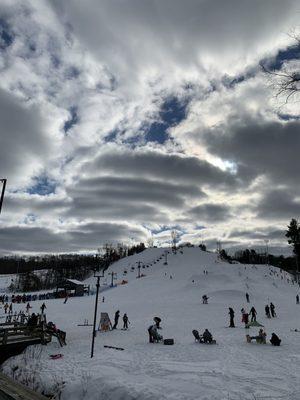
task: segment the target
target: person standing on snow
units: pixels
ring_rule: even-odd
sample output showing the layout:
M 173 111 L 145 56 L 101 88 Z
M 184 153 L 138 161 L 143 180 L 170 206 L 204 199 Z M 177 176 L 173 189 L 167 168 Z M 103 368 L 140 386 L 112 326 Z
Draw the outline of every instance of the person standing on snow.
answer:
M 296 304 L 299 304 L 299 295 L 297 293 L 296 298 Z
M 228 313 L 230 317 L 230 323 L 229 327 L 233 328 L 235 327 L 234 320 L 234 311 L 230 306 L 229 309 L 229 313 Z
M 270 312 L 270 308 L 269 305 L 266 305 L 265 308 L 265 313 L 267 318 L 271 318 Z
M 254 307 L 252 307 L 250 311 L 251 317 L 251 322 L 256 321 L 256 317 L 257 313 Z
M 29 301 L 26 306 L 27 315 L 28 313 L 29 315 L 29 311 L 31 307 Z
M 276 317 L 275 307 L 273 303 L 271 301 L 270 306 L 271 316 L 274 317 Z
M 112 328 L 112 329 L 116 329 L 117 328 L 118 322 L 120 316 L 120 312 L 118 309 L 115 314 L 114 320 L 114 324 Z
M 47 308 L 44 302 L 43 303 L 41 307 L 40 306 L 41 312 L 43 314 L 45 309 Z
M 128 317 L 126 313 L 123 315 L 123 329 L 127 329 L 126 330 L 128 329 L 128 323 L 130 323 L 128 319 Z
M 250 294 L 246 293 L 246 300 L 248 304 L 250 302 L 249 295 Z

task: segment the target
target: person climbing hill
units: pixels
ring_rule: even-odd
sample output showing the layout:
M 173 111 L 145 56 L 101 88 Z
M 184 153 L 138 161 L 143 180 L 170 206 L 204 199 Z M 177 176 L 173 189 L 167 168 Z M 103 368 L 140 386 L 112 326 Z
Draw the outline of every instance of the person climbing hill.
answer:
M 228 313 L 230 317 L 230 323 L 229 327 L 233 328 L 235 327 L 234 320 L 234 311 L 230 306 L 229 309 L 229 313 Z

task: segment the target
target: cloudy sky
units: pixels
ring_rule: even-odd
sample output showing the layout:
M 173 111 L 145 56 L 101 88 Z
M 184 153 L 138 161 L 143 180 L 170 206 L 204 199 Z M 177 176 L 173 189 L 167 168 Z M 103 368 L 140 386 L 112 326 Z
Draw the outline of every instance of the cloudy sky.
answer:
M 7 178 L 7 191 L 0 220 L 0 253 L 93 251 L 106 242 L 146 242 L 152 236 L 156 245 L 170 243 L 170 230 L 176 229 L 181 241 L 205 242 L 213 249 L 217 240 L 221 240 L 224 247 L 240 245 L 262 246 L 267 239 L 273 247 L 285 246 L 284 231 L 290 219 L 300 215 L 300 136 L 299 102 L 293 99 L 288 104 L 276 97 L 268 79 L 260 67 L 260 63 L 281 69 L 293 63 L 299 64 L 299 50 L 289 34 L 299 27 L 300 2 L 295 0 L 56 0 L 0 0 L 0 178 Z

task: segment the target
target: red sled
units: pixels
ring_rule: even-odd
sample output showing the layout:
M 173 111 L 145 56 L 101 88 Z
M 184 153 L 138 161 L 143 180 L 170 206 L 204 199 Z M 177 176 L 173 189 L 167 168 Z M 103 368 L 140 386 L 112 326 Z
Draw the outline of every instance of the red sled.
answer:
M 63 356 L 63 354 L 59 354 L 61 353 L 57 354 L 50 355 L 50 358 L 54 360 L 57 359 L 64 357 Z

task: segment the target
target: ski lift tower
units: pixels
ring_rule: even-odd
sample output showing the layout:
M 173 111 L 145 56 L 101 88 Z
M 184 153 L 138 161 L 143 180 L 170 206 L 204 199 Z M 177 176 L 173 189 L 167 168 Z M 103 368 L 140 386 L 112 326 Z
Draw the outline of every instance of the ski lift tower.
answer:
M 1 215 L 2 206 L 4 198 L 4 196 L 6 185 L 7 179 L 3 179 L 5 178 L 1 179 L 0 180 L 1 184 L 2 182 L 2 187 L 0 201 L 0 213 Z

